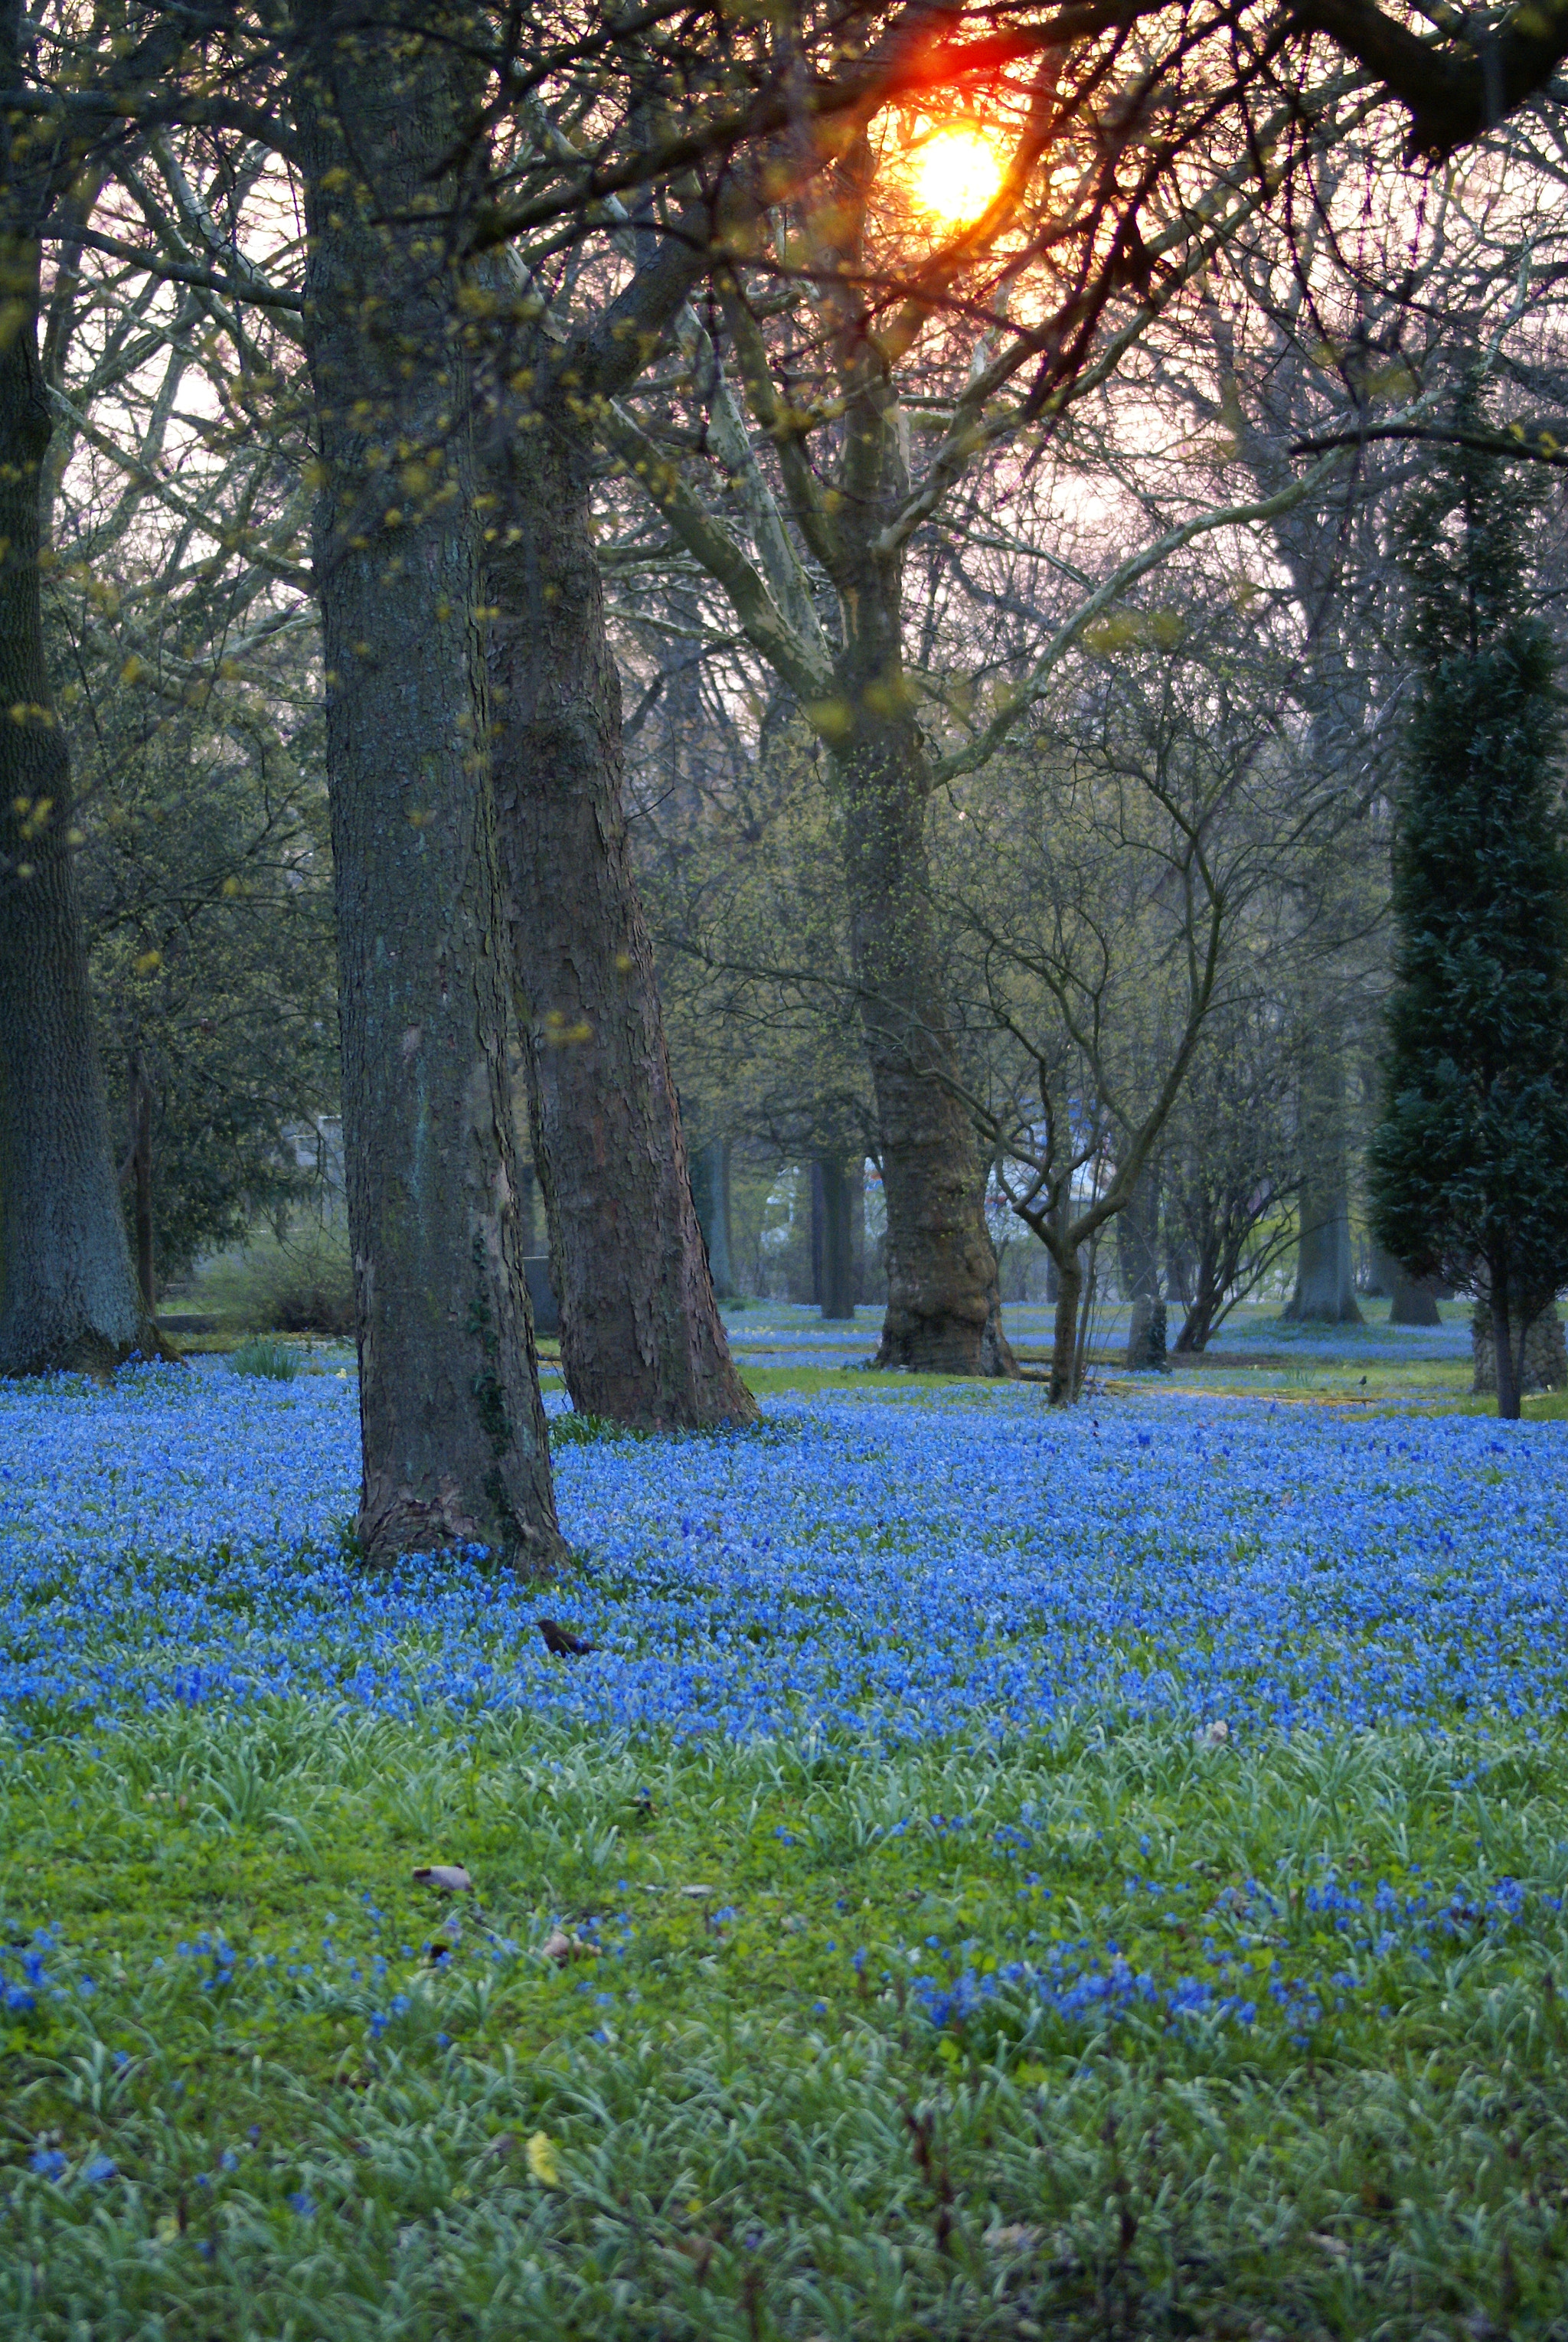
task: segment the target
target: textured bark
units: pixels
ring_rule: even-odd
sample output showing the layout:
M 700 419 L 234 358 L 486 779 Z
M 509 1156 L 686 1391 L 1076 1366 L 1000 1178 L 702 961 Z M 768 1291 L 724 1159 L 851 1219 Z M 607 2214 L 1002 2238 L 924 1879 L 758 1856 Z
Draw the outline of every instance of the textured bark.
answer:
M 577 1409 L 650 1429 L 754 1422 L 758 1410 L 731 1359 L 696 1213 L 646 926 L 631 868 L 623 800 L 622 714 L 618 676 L 605 634 L 601 582 L 590 525 L 590 445 L 559 401 L 516 435 L 492 475 L 507 521 L 489 555 L 486 592 L 498 616 L 491 635 L 495 785 L 536 1166 L 549 1219 L 565 1383 Z
M 878 718 L 865 701 L 896 695 L 896 632 L 866 625 L 856 637 L 842 686 L 847 705 L 856 711 L 855 739 L 833 758 L 842 816 L 853 950 L 864 1036 L 874 1087 L 886 1209 L 887 1308 L 877 1358 L 879 1367 L 965 1376 L 1013 1376 L 1018 1371 L 1003 1331 L 996 1260 L 979 1201 L 976 1146 L 968 1118 L 946 1080 L 956 1069 L 929 907 L 925 823 L 929 775 L 918 734 L 909 718 Z M 875 597 L 867 595 L 860 614 L 869 621 Z
M 454 203 L 451 165 L 472 94 L 462 85 L 464 20 L 422 18 L 437 39 L 417 47 L 363 14 L 299 2 L 291 80 L 311 241 L 304 320 L 325 485 L 317 511 L 316 567 L 325 633 L 327 758 L 337 892 L 345 1174 L 355 1288 L 364 1465 L 360 1536 L 373 1558 L 477 1542 L 534 1574 L 566 1558 L 556 1518 L 523 1265 L 515 1133 L 507 1073 L 508 991 L 491 793 L 481 758 L 488 727 L 465 375 L 442 235 L 419 218 Z
M 0 338 L 0 1374 L 25 1375 L 65 1369 L 105 1373 L 133 1353 L 165 1355 L 133 1278 L 91 1009 L 85 948 L 70 840 L 72 805 L 67 749 L 54 709 L 43 645 L 39 560 L 43 533 L 42 483 L 52 428 L 38 347 L 38 246 L 29 232 L 27 192 L 7 168 L 0 207 L 0 295 L 9 321 Z M 20 78 L 18 12 L 14 3 L 0 8 L 0 66 L 15 87 Z

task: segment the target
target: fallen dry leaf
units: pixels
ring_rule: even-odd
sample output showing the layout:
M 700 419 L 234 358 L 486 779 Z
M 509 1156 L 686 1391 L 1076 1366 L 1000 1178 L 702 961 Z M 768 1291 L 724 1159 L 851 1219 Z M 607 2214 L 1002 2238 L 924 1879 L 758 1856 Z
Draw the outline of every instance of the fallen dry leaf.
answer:
M 1038 2241 L 1041 2232 L 1037 2227 L 1027 2224 L 997 2224 L 988 2228 L 984 2234 L 983 2242 L 994 2250 L 1018 2250 L 1031 2247 Z
M 564 1965 L 574 1959 L 599 1957 L 599 1947 L 560 1928 L 555 1928 L 542 1946 L 544 1956 L 559 1965 Z
M 454 1894 L 472 1892 L 473 1884 L 470 1875 L 464 1867 L 456 1865 L 433 1865 L 415 1868 L 413 1874 L 414 1883 L 432 1887 L 444 1893 Z
M 681 1887 L 680 1892 L 685 1897 L 696 1898 L 704 1898 L 712 1897 L 715 1891 L 712 1887 L 704 1884 L 692 1884 Z

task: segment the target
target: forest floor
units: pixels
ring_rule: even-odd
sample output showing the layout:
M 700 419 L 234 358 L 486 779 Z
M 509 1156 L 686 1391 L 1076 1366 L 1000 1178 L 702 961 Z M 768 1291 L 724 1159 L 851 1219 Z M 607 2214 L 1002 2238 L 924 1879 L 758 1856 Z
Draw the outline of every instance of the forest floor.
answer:
M 370 1576 L 351 1557 L 356 1414 L 348 1360 L 319 1348 L 292 1382 L 236 1374 L 222 1360 L 0 1391 L 0 2335 L 28 2337 L 799 2337 L 1558 2336 L 1568 2334 L 1568 1438 L 1555 1421 L 1505 1427 L 1465 1409 L 1459 1356 L 1375 1357 L 1364 1340 L 1229 1370 L 1118 1378 L 1054 1416 L 1039 1390 L 877 1376 L 817 1348 L 803 1313 L 738 1318 L 765 1420 L 757 1433 L 654 1443 L 556 1418 L 558 1501 L 581 1567 L 544 1596 L 459 1556 Z M 587 1659 L 550 1660 L 534 1624 L 543 1607 L 603 1646 Z M 415 1871 L 462 1864 L 471 1889 L 444 1895 Z

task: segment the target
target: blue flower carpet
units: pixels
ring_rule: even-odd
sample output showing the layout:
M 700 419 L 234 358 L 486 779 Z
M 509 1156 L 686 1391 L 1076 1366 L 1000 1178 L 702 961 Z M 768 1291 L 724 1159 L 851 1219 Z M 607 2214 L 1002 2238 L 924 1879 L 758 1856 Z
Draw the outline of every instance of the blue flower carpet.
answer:
M 13 1729 L 137 1714 L 173 1703 L 229 1706 L 293 1694 L 404 1716 L 433 1702 L 554 1713 L 587 1726 L 733 1737 L 830 1733 L 887 1746 L 1029 1726 L 1068 1704 L 1223 1717 L 1231 1733 L 1557 1713 L 1568 1694 L 1568 1443 L 1557 1425 L 1500 1426 L 1484 1417 L 1365 1417 L 1285 1402 L 1185 1406 L 1155 1393 L 1052 1416 L 1037 1388 L 976 1387 L 824 1399 L 771 1398 L 761 1432 L 669 1441 L 604 1440 L 563 1446 L 555 1458 L 560 1519 L 584 1562 L 580 1575 L 547 1597 L 495 1576 L 482 1554 L 414 1558 L 388 1575 L 356 1565 L 344 1538 L 356 1496 L 357 1422 L 353 1380 L 327 1373 L 275 1385 L 208 1366 L 128 1370 L 107 1392 L 75 1380 L 0 1393 L 0 1707 Z M 551 1662 L 533 1626 L 542 1606 L 604 1646 L 591 1667 Z

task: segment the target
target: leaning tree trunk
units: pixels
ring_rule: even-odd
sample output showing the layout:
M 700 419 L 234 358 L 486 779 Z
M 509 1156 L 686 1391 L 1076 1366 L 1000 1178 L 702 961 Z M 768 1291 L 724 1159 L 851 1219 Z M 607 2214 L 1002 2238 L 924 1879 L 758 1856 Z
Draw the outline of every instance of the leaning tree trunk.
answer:
M 841 809 L 853 954 L 864 1041 L 874 1088 L 886 1210 L 887 1308 L 876 1362 L 879 1367 L 965 1376 L 1012 1376 L 1018 1371 L 1003 1331 L 997 1264 L 983 1213 L 973 1130 L 950 1083 L 956 1067 L 929 906 L 925 828 L 929 773 L 916 727 L 907 716 L 877 714 L 876 702 L 899 696 L 891 625 L 881 661 L 863 637 L 840 686 L 854 716 L 854 737 L 833 755 L 834 774 Z
M 618 676 L 607 638 L 590 513 L 591 445 L 561 404 L 533 418 L 493 475 L 507 520 L 488 559 L 487 589 L 494 610 L 490 660 L 496 713 L 495 783 L 536 1166 L 549 1219 L 564 1381 L 578 1410 L 653 1429 L 755 1422 L 759 1410 L 732 1362 L 697 1217 L 648 934 L 634 881 L 623 803 L 622 713 Z
M 10 319 L 0 337 L 0 706 L 11 711 L 0 719 L 0 1374 L 27 1375 L 64 1369 L 107 1373 L 132 1353 L 166 1355 L 134 1282 L 92 1017 L 85 944 L 75 883 L 68 751 L 53 703 L 44 649 L 40 586 L 41 480 L 52 430 L 37 344 L 39 246 L 15 215 L 23 199 L 8 186 L 9 222 L 0 222 L 0 285 Z M 0 10 L 0 70 L 19 80 L 15 10 Z
M 355 1269 L 364 1464 L 360 1536 L 373 1558 L 479 1543 L 535 1574 L 563 1562 L 523 1264 L 516 1141 L 507 1078 L 508 989 L 491 793 L 482 755 L 489 733 L 467 386 L 443 227 L 429 224 L 463 201 L 452 165 L 472 116 L 462 62 L 475 27 L 454 12 L 426 46 L 363 16 L 298 0 L 292 86 L 310 239 L 304 324 L 325 477 L 315 547 L 325 634 L 327 761 L 336 883 L 346 1192 Z
M 1287 1321 L 1355 1324 L 1363 1322 L 1354 1291 L 1350 1226 L 1343 1056 L 1336 1037 L 1320 1036 L 1311 1042 L 1303 1077 L 1301 1108 L 1303 1160 L 1296 1287 L 1282 1315 Z

